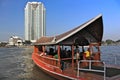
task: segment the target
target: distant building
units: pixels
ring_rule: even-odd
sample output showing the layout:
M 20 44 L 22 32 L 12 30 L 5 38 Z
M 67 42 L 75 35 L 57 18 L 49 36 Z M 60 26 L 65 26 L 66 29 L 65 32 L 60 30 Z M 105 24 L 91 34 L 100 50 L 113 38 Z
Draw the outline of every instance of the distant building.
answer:
M 43 3 L 39 2 L 28 2 L 25 8 L 25 40 L 29 41 L 30 40 L 32 42 L 34 42 L 41 37 L 46 35 L 46 26 L 45 23 L 46 25 L 45 20 L 46 22 L 45 17 L 45 13 L 46 11 L 44 6 Z
M 8 45 L 13 46 L 18 46 L 23 45 L 23 40 L 17 36 L 12 36 L 9 38 L 9 42 Z

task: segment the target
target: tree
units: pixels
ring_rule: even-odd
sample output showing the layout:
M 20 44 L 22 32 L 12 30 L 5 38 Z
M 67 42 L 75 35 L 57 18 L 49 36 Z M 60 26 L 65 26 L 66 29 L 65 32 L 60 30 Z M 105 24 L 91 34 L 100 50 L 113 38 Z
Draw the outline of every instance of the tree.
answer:
M 32 42 L 30 40 L 26 40 L 24 44 L 26 45 L 30 45 Z
M 110 44 L 114 43 L 114 41 L 110 39 L 107 39 L 106 41 L 107 45 L 111 45 Z

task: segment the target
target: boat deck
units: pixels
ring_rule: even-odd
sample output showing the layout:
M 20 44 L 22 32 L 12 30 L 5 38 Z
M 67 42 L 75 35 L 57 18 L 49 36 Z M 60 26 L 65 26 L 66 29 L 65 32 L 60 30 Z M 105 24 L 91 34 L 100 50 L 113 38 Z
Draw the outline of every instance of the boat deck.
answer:
M 80 71 L 79 73 L 81 78 L 85 79 L 86 80 L 104 80 L 104 77 L 100 75 L 95 74 L 87 72 L 84 72 Z M 72 69 L 72 67 L 70 68 L 66 68 L 68 69 L 63 70 L 63 74 L 71 75 L 72 76 L 76 76 L 77 74 L 77 69 Z
M 102 75 L 94 73 L 92 73 L 88 71 L 89 72 L 85 71 L 87 72 L 81 71 L 80 70 L 79 75 L 80 77 L 86 80 L 104 80 L 103 72 Z M 72 67 L 68 67 L 70 68 L 65 68 L 67 69 L 63 70 L 63 74 L 67 74 L 72 76 L 76 76 L 77 74 L 77 66 L 76 69 L 72 69 Z M 120 80 L 120 75 L 118 73 L 118 75 L 110 77 L 106 77 L 105 80 Z M 120 67 L 118 68 L 118 66 L 114 66 L 110 67 L 112 66 L 107 66 L 107 68 L 108 68 L 120 69 Z M 107 74 L 108 74 L 108 73 L 107 72 Z

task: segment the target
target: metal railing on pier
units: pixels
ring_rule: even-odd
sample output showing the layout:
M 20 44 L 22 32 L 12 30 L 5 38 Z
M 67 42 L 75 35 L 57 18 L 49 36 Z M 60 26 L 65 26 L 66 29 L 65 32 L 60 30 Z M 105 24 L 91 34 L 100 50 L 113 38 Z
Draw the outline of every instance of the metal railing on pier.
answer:
M 104 62 L 97 60 L 80 60 L 78 63 L 77 78 L 78 76 L 79 78 L 80 72 L 79 74 L 80 70 L 85 71 L 90 71 L 97 72 L 104 73 L 104 80 L 106 80 L 106 69 L 105 62 Z M 101 69 L 93 69 L 92 67 L 92 63 L 102 63 L 103 64 L 102 68 L 103 67 L 102 71 Z M 85 68 L 81 68 L 80 65 L 81 62 L 87 62 L 88 64 L 88 68 L 87 69 Z

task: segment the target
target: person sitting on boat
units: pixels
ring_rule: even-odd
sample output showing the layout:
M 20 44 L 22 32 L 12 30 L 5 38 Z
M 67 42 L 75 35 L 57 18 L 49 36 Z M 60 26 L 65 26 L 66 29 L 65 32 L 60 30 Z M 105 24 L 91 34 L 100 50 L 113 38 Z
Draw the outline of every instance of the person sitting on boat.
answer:
M 70 54 L 72 54 L 71 50 L 68 50 L 67 53 L 67 58 L 69 58 L 73 55 Z
M 46 55 L 46 53 L 45 52 L 41 52 L 40 55 L 41 56 Z
M 53 57 L 56 59 L 58 59 L 58 54 L 55 54 Z
M 64 52 L 63 50 L 64 58 L 68 58 L 69 56 L 69 51 L 68 53 L 67 48 L 65 48 Z
M 84 52 L 84 57 L 85 59 L 89 59 L 90 57 L 90 48 L 88 48 L 88 50 Z
M 49 55 L 55 56 L 54 55 L 54 49 L 53 48 L 49 48 Z

